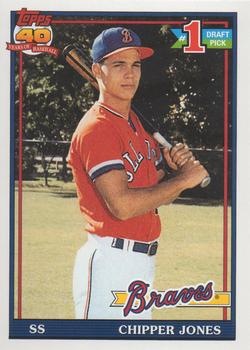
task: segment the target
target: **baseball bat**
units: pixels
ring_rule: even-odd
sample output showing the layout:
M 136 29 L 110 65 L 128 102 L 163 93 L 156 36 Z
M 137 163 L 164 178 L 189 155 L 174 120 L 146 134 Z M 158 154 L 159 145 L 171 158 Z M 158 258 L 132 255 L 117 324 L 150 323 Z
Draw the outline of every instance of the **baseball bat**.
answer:
M 79 44 L 71 44 L 66 46 L 63 51 L 62 54 L 67 63 L 81 75 L 85 79 L 90 82 L 93 87 L 97 90 L 99 90 L 99 87 L 90 67 L 91 67 L 91 63 Z M 133 104 L 132 108 L 142 122 L 142 123 L 149 131 L 157 142 L 164 147 L 168 148 L 170 150 L 172 146 L 160 133 L 137 109 Z M 203 188 L 209 185 L 211 181 L 210 176 L 206 176 L 202 181 L 200 185 Z

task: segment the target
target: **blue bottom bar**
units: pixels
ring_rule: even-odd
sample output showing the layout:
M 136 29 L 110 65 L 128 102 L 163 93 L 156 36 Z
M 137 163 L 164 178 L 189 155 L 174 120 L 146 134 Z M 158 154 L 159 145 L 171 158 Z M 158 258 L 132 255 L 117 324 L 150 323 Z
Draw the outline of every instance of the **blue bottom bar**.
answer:
M 10 338 L 27 339 L 27 338 L 38 339 L 140 339 L 163 340 L 235 340 L 235 324 L 231 321 L 153 321 L 117 320 L 12 320 L 10 324 Z

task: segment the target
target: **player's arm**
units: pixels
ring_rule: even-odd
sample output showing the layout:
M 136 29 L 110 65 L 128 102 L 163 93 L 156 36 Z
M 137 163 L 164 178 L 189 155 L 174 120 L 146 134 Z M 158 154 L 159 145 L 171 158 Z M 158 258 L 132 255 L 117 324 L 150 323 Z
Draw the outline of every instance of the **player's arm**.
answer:
M 158 182 L 161 182 L 164 178 L 166 174 L 164 170 L 163 169 L 159 169 L 157 172 L 158 178 Z
M 207 174 L 207 173 L 203 166 L 202 167 L 198 161 L 191 161 L 186 163 L 182 168 L 178 170 L 175 177 L 167 181 L 164 181 L 152 187 L 146 188 L 136 188 L 134 189 L 128 188 L 127 175 L 125 170 L 112 170 L 96 178 L 95 183 L 97 189 L 101 195 L 110 211 L 114 216 L 121 220 L 125 220 L 145 213 L 167 203 L 171 203 L 175 199 L 176 199 L 183 190 L 197 186 Z

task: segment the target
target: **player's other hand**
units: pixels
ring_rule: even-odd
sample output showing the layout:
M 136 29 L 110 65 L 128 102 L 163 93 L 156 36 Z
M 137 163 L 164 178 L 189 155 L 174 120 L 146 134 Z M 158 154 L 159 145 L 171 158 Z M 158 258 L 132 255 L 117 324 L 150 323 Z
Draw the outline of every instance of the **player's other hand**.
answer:
M 194 159 L 193 155 L 188 146 L 182 143 L 178 143 L 173 147 L 170 150 L 166 148 L 163 149 L 163 155 L 167 163 L 170 168 L 176 171 L 182 167 L 185 163 L 191 159 L 195 160 Z

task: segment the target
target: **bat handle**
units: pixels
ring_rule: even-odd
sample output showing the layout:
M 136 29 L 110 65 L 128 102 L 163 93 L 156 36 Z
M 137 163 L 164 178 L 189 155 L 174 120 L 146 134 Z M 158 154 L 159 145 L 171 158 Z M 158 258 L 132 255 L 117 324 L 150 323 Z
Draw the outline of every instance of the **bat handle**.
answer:
M 153 133 L 153 136 L 155 140 L 165 148 L 168 148 L 170 150 L 172 147 L 172 145 L 157 131 Z
M 154 132 L 153 135 L 154 139 L 160 144 L 164 147 L 168 148 L 169 150 L 173 147 L 172 146 L 159 132 Z M 200 187 L 203 188 L 207 187 L 210 183 L 211 182 L 211 178 L 210 176 L 206 176 L 202 181 L 200 184 Z

